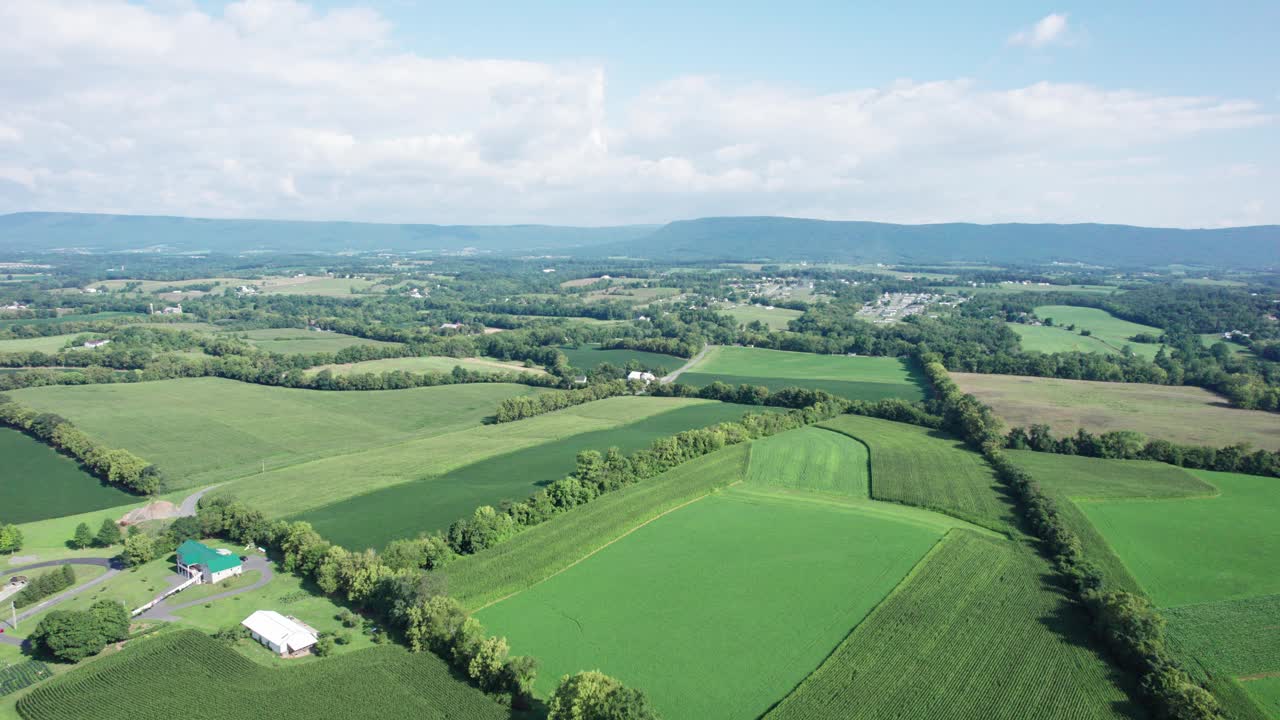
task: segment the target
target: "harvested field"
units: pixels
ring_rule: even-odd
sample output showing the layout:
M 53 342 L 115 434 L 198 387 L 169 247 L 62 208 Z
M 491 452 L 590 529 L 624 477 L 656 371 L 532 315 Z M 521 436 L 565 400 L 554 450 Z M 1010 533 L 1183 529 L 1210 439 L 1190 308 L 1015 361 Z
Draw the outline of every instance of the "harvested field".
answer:
M 1048 424 L 1056 435 L 1074 434 L 1079 427 L 1097 433 L 1113 430 L 1134 430 L 1152 437 L 1179 443 L 1220 447 L 1244 441 L 1259 449 L 1280 450 L 1280 422 L 1273 413 L 1232 408 L 1220 396 L 1198 387 L 1103 382 L 1004 375 L 951 373 L 952 378 L 964 392 L 972 394 L 991 407 L 1011 426 L 1027 426 L 1037 423 Z

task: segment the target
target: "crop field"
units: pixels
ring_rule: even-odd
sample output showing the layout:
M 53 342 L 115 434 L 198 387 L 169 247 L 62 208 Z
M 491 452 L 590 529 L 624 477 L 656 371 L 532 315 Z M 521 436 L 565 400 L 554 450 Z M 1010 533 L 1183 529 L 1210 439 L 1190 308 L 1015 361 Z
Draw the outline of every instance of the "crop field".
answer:
M 1268 713 L 1271 718 L 1280 718 L 1280 674 L 1266 677 L 1254 679 L 1245 682 L 1244 686 L 1249 695 Z
M 655 440 L 681 431 L 738 419 L 752 407 L 712 402 L 694 404 L 655 414 L 636 421 L 556 439 L 475 462 L 438 476 L 396 485 L 311 510 L 295 517 L 309 522 L 327 539 L 351 548 L 380 547 L 391 540 L 442 529 L 482 505 L 497 505 L 502 499 L 521 500 L 537 491 L 540 487 L 568 475 L 575 468 L 577 452 L 589 449 L 604 451 L 614 446 L 627 453 L 647 447 Z
M 60 454 L 48 446 L 16 430 L 0 427 L 0 507 L 0 523 L 22 523 L 135 503 L 139 498 L 111 485 L 102 482 L 85 471 L 73 460 Z
M 43 337 L 0 340 L 0 353 L 25 352 L 34 352 L 55 353 L 67 346 L 72 339 L 78 337 L 76 333 Z
M 765 386 L 775 391 L 787 387 L 800 387 L 821 390 L 850 399 L 871 400 L 898 398 L 915 401 L 926 399 L 927 393 L 923 378 L 908 361 L 895 358 L 835 356 L 732 346 L 718 346 L 710 349 L 700 362 L 678 377 L 678 382 L 700 387 L 719 381 L 734 385 L 744 384 Z
M 27 660 L 4 668 L 0 672 L 0 696 L 7 695 L 22 689 L 51 676 L 52 672 L 44 663 L 37 660 Z
M 1045 353 L 1070 352 L 1088 352 L 1108 354 L 1119 354 L 1120 350 L 1110 345 L 1099 337 L 1080 335 L 1078 331 L 1069 331 L 1062 327 L 1038 326 L 1007 321 L 1006 326 L 1018 334 L 1021 348 L 1026 351 L 1035 351 Z M 1140 344 L 1134 343 L 1123 343 L 1133 346 L 1136 352 Z
M 395 346 L 397 344 L 352 336 L 334 332 L 325 332 L 293 328 L 274 328 L 238 332 L 233 335 L 245 339 L 255 347 L 263 351 L 284 354 L 303 353 L 307 354 L 325 352 L 334 353 L 345 348 L 358 345 Z
M 6 328 L 27 325 L 62 324 L 72 322 L 94 322 L 106 320 L 112 320 L 127 317 L 135 317 L 141 319 L 145 317 L 143 314 L 119 311 L 105 311 L 100 313 L 82 314 L 69 314 L 54 318 L 0 318 L 0 328 Z
M 583 370 L 593 369 L 604 362 L 620 367 L 633 360 L 649 367 L 662 368 L 670 372 L 683 365 L 687 360 L 675 356 L 638 350 L 624 349 L 601 349 L 596 346 L 584 345 L 576 347 L 563 347 L 559 348 L 566 356 L 570 365 Z
M 1224 398 L 1198 387 L 1104 382 L 987 374 L 949 373 L 960 388 L 991 407 L 1011 426 L 1028 426 L 1035 423 L 1048 424 L 1057 436 L 1073 434 L 1081 427 L 1095 433 L 1116 430 L 1134 430 L 1152 437 L 1185 444 L 1223 446 L 1245 441 L 1260 449 L 1280 450 L 1280 426 L 1273 413 L 1228 407 Z
M 1221 494 L 1215 497 L 1162 500 L 1116 500 L 1079 503 L 1081 508 L 1158 606 L 1174 606 L 1247 598 L 1280 593 L 1280 573 L 1275 572 L 1275 559 L 1280 556 L 1280 493 L 1280 485 L 1272 478 L 1205 471 L 1190 471 L 1199 478 L 1219 488 Z
M 1011 450 L 1006 452 L 1018 465 L 1032 474 L 1041 485 L 1076 500 L 1131 498 L 1153 499 L 1213 496 L 1218 493 L 1217 488 L 1185 469 L 1164 463 L 1138 460 L 1114 460 L 1028 451 Z
M 461 358 L 432 356 L 430 357 L 415 357 L 393 358 L 365 361 L 354 363 L 323 365 L 306 370 L 306 374 L 313 375 L 325 370 L 337 375 L 399 371 L 414 373 L 434 372 L 449 373 L 457 366 L 473 371 L 489 373 L 512 372 L 524 372 L 545 375 L 545 371 L 538 368 L 525 368 L 521 362 L 508 362 L 491 358 L 473 357 Z
M 1168 633 L 1180 654 L 1211 670 L 1237 677 L 1280 672 L 1280 595 L 1268 595 L 1240 600 L 1207 603 L 1167 608 L 1161 611 L 1168 623 Z
M 901 585 L 862 622 L 810 676 L 766 716 L 771 720 L 846 718 L 952 718 L 958 720 L 1017 720 L 1033 717 L 1044 720 L 1068 720 L 1143 717 L 1123 690 L 1116 685 L 1106 661 L 1090 648 L 1086 618 L 1078 617 L 1064 598 L 1041 583 L 1049 565 L 1023 546 L 958 530 L 947 535 Z
M 194 631 L 176 631 L 133 643 L 121 652 L 76 669 L 30 692 L 17 703 L 24 720 L 66 720 L 92 717 L 101 720 L 169 720 L 176 717 L 213 720 L 260 719 L 268 707 L 272 718 L 310 720 L 320 717 L 506 719 L 509 711 L 452 676 L 445 663 L 429 653 L 411 654 L 398 647 L 386 646 L 307 663 L 287 669 L 269 669 L 258 665 L 210 637 Z
M 642 687 L 666 719 L 756 717 L 818 665 L 849 629 L 867 615 L 938 539 L 938 534 L 914 526 L 873 518 L 835 504 L 807 503 L 728 491 L 702 499 L 644 526 L 545 582 L 480 612 L 477 617 L 494 632 L 508 636 L 513 652 L 534 654 L 542 661 L 537 690 L 548 695 L 561 674 L 596 667 L 632 686 Z
M 745 325 L 758 320 L 772 330 L 783 330 L 787 329 L 789 321 L 799 317 L 803 314 L 801 311 L 775 307 L 771 309 L 755 304 L 743 304 L 720 310 L 722 313 L 730 315 L 740 323 Z
M 1119 319 L 1102 309 L 1061 305 L 1047 305 L 1034 308 L 1037 317 L 1043 319 L 1052 318 L 1054 327 L 1028 328 L 1037 332 L 1026 335 L 1017 326 L 1013 327 L 1023 338 L 1023 349 L 1040 351 L 1049 353 L 1067 350 L 1066 345 L 1073 342 L 1073 336 L 1082 341 L 1092 340 L 1097 344 L 1083 348 L 1082 351 L 1119 352 L 1125 345 L 1129 345 L 1135 354 L 1151 359 L 1159 352 L 1160 344 L 1135 343 L 1130 340 L 1132 336 L 1143 333 L 1159 336 L 1164 332 L 1159 328 Z M 1088 337 L 1080 336 L 1080 330 L 1089 330 L 1092 334 Z M 1050 331 L 1054 331 L 1063 337 L 1058 340 Z M 1067 325 L 1075 325 L 1075 331 L 1065 329 Z
M 912 425 L 853 415 L 844 415 L 821 424 L 826 428 L 862 441 L 870 449 L 871 471 L 871 498 L 935 510 L 1004 533 L 1013 532 L 1015 524 L 1011 505 L 1004 497 L 994 473 L 979 454 L 968 449 L 959 441 L 940 432 Z
M 863 497 L 869 497 L 869 470 L 867 450 L 864 445 L 845 436 L 818 427 L 809 427 L 754 441 L 751 445 L 751 461 L 746 481 L 749 486 L 777 487 Z
M 10 392 L 12 397 L 39 410 L 58 413 L 101 442 L 129 450 L 158 465 L 166 473 L 171 488 L 178 489 L 222 481 L 270 469 L 479 425 L 504 398 L 540 392 L 524 385 L 476 384 L 365 392 L 328 392 L 263 386 L 215 378 L 197 378 L 129 384 L 37 387 Z

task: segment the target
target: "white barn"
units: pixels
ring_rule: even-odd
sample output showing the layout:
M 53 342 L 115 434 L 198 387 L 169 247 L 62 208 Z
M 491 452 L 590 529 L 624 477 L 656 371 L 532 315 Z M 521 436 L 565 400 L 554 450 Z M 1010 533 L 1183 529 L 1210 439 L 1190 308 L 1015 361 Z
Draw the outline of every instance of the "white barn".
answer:
M 268 610 L 259 610 L 252 614 L 241 623 L 250 633 L 253 638 L 273 651 L 283 656 L 299 653 L 312 647 L 318 641 L 318 633 L 312 628 L 292 617 Z
M 627 374 L 627 381 L 642 381 L 647 384 L 657 379 L 653 373 L 648 372 L 632 371 Z

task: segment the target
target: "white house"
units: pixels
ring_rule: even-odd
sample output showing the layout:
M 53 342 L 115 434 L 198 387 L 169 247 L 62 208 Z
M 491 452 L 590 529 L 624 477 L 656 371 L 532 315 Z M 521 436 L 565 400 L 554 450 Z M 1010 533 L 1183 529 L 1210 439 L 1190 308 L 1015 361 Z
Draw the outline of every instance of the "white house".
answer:
M 647 384 L 657 379 L 656 376 L 650 372 L 632 371 L 627 374 L 627 381 L 642 381 Z
M 454 330 L 463 328 L 465 324 L 457 323 L 445 322 L 440 325 L 440 329 L 454 329 Z
M 202 584 L 216 583 L 231 577 L 242 574 L 243 566 L 239 557 L 229 551 L 220 549 L 216 550 L 194 540 L 186 540 L 176 550 L 177 566 L 180 572 L 190 578 L 199 577 Z
M 83 343 L 83 348 L 94 349 L 110 343 L 110 339 L 91 339 Z
M 318 633 L 312 628 L 292 617 L 268 610 L 260 610 L 253 613 L 240 624 L 250 631 L 253 638 L 273 651 L 283 656 L 299 653 L 315 645 L 318 639 Z

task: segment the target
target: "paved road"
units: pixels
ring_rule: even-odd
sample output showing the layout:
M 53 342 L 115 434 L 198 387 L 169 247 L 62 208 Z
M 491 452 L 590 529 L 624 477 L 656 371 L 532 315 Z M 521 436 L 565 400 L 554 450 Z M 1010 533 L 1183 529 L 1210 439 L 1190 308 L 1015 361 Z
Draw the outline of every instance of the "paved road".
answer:
M 180 505 L 179 517 L 192 516 L 196 515 L 197 506 L 200 499 L 206 494 L 221 484 L 216 484 L 204 488 L 186 497 Z
M 44 562 L 17 568 L 11 571 L 20 571 L 67 564 L 92 565 L 108 568 L 106 573 L 82 584 L 59 593 L 17 614 L 19 626 L 25 620 L 89 589 L 113 577 L 121 572 L 122 568 L 113 558 L 77 558 L 64 560 Z M 0 643 L 21 646 L 25 640 L 12 634 L 12 626 L 8 624 L 11 618 L 5 618 L 6 632 L 0 635 Z
M 683 373 L 689 370 L 696 364 L 701 361 L 706 354 L 714 347 L 708 344 L 679 368 L 673 372 L 661 378 L 660 382 L 664 384 L 673 382 Z
M 139 615 L 137 619 L 165 621 L 174 621 L 179 620 L 170 613 L 190 607 L 223 599 L 255 590 L 265 585 L 273 579 L 273 572 L 268 562 L 263 558 L 250 555 L 244 564 L 244 571 L 258 570 L 262 573 L 260 579 L 249 585 L 202 598 L 192 601 L 173 604 L 174 600 L 180 600 L 183 593 L 179 593 Z

